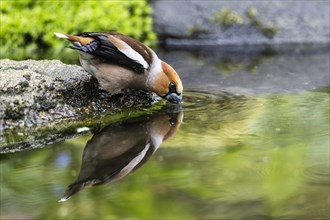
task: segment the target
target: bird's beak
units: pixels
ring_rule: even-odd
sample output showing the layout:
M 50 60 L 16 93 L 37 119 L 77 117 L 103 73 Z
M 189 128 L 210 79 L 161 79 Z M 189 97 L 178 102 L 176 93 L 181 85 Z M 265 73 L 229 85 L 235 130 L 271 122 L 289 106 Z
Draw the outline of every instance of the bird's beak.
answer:
M 164 98 L 170 102 L 173 103 L 178 104 L 182 102 L 182 94 L 172 93 L 168 94 L 164 97 Z

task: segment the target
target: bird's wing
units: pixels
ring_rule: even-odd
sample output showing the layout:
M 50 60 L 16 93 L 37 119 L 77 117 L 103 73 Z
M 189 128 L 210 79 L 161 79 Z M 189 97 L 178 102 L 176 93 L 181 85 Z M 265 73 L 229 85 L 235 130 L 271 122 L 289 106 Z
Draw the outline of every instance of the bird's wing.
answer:
M 127 43 L 121 39 L 116 36 L 123 36 L 119 34 L 103 33 L 84 33 L 76 35 L 71 35 L 67 35 L 73 46 L 69 47 L 92 55 L 106 60 L 107 61 L 133 70 L 138 73 L 144 73 L 144 70 L 149 68 L 149 64 L 147 60 L 139 52 L 135 50 Z M 134 44 L 141 44 L 141 43 L 131 38 L 127 37 L 127 38 L 137 42 Z M 89 43 L 86 39 L 91 39 Z M 73 36 L 72 39 L 69 38 Z

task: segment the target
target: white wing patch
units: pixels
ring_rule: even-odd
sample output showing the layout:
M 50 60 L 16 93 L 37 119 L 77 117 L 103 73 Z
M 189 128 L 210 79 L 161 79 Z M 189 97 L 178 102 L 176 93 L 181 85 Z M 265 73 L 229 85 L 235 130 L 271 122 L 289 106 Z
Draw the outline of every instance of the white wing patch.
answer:
M 115 39 L 119 41 L 120 41 L 120 47 L 117 47 L 119 51 L 123 53 L 128 57 L 133 60 L 137 61 L 138 62 L 146 69 L 150 68 L 149 67 L 148 63 L 146 61 L 142 56 L 141 54 L 140 54 L 132 48 L 126 43 L 123 41 L 119 39 Z
M 158 134 L 156 131 L 152 130 L 150 132 L 151 140 L 155 148 L 155 152 L 157 150 L 162 143 L 164 138 L 164 135 Z
M 121 176 L 123 175 L 127 175 L 129 173 L 142 161 L 146 154 L 150 146 L 150 143 L 148 143 L 142 151 L 133 159 L 120 171 L 119 175 Z
M 150 67 L 149 75 L 148 79 L 149 83 L 151 83 L 152 84 L 157 78 L 162 71 L 161 61 L 155 53 L 155 52 L 152 51 L 152 54 L 153 60 Z

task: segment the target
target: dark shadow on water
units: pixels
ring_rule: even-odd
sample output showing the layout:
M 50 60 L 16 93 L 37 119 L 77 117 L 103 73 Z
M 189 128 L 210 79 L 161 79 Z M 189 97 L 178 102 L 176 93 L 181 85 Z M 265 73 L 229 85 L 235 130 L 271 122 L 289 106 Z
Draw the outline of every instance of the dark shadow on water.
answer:
M 80 171 L 76 180 L 68 187 L 67 191 L 60 201 L 65 201 L 78 192 L 86 187 L 117 181 L 128 175 L 146 163 L 164 141 L 176 133 L 183 119 L 182 107 L 179 105 L 170 105 L 168 109 L 141 116 L 137 118 L 130 119 L 109 125 L 101 130 L 94 133 L 93 137 L 87 142 L 83 153 Z

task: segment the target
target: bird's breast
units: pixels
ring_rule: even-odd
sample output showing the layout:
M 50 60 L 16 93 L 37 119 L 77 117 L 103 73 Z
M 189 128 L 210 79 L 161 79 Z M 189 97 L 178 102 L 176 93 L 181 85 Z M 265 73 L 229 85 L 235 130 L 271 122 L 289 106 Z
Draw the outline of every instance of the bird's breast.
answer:
M 80 56 L 80 60 L 81 64 L 85 70 L 94 76 L 98 81 L 102 88 L 113 94 L 120 93 L 124 89 L 138 89 L 147 90 L 146 83 L 146 74 L 139 74 L 129 69 L 115 64 L 107 63 L 97 58 L 92 59 L 88 58 L 87 59 L 83 56 Z

